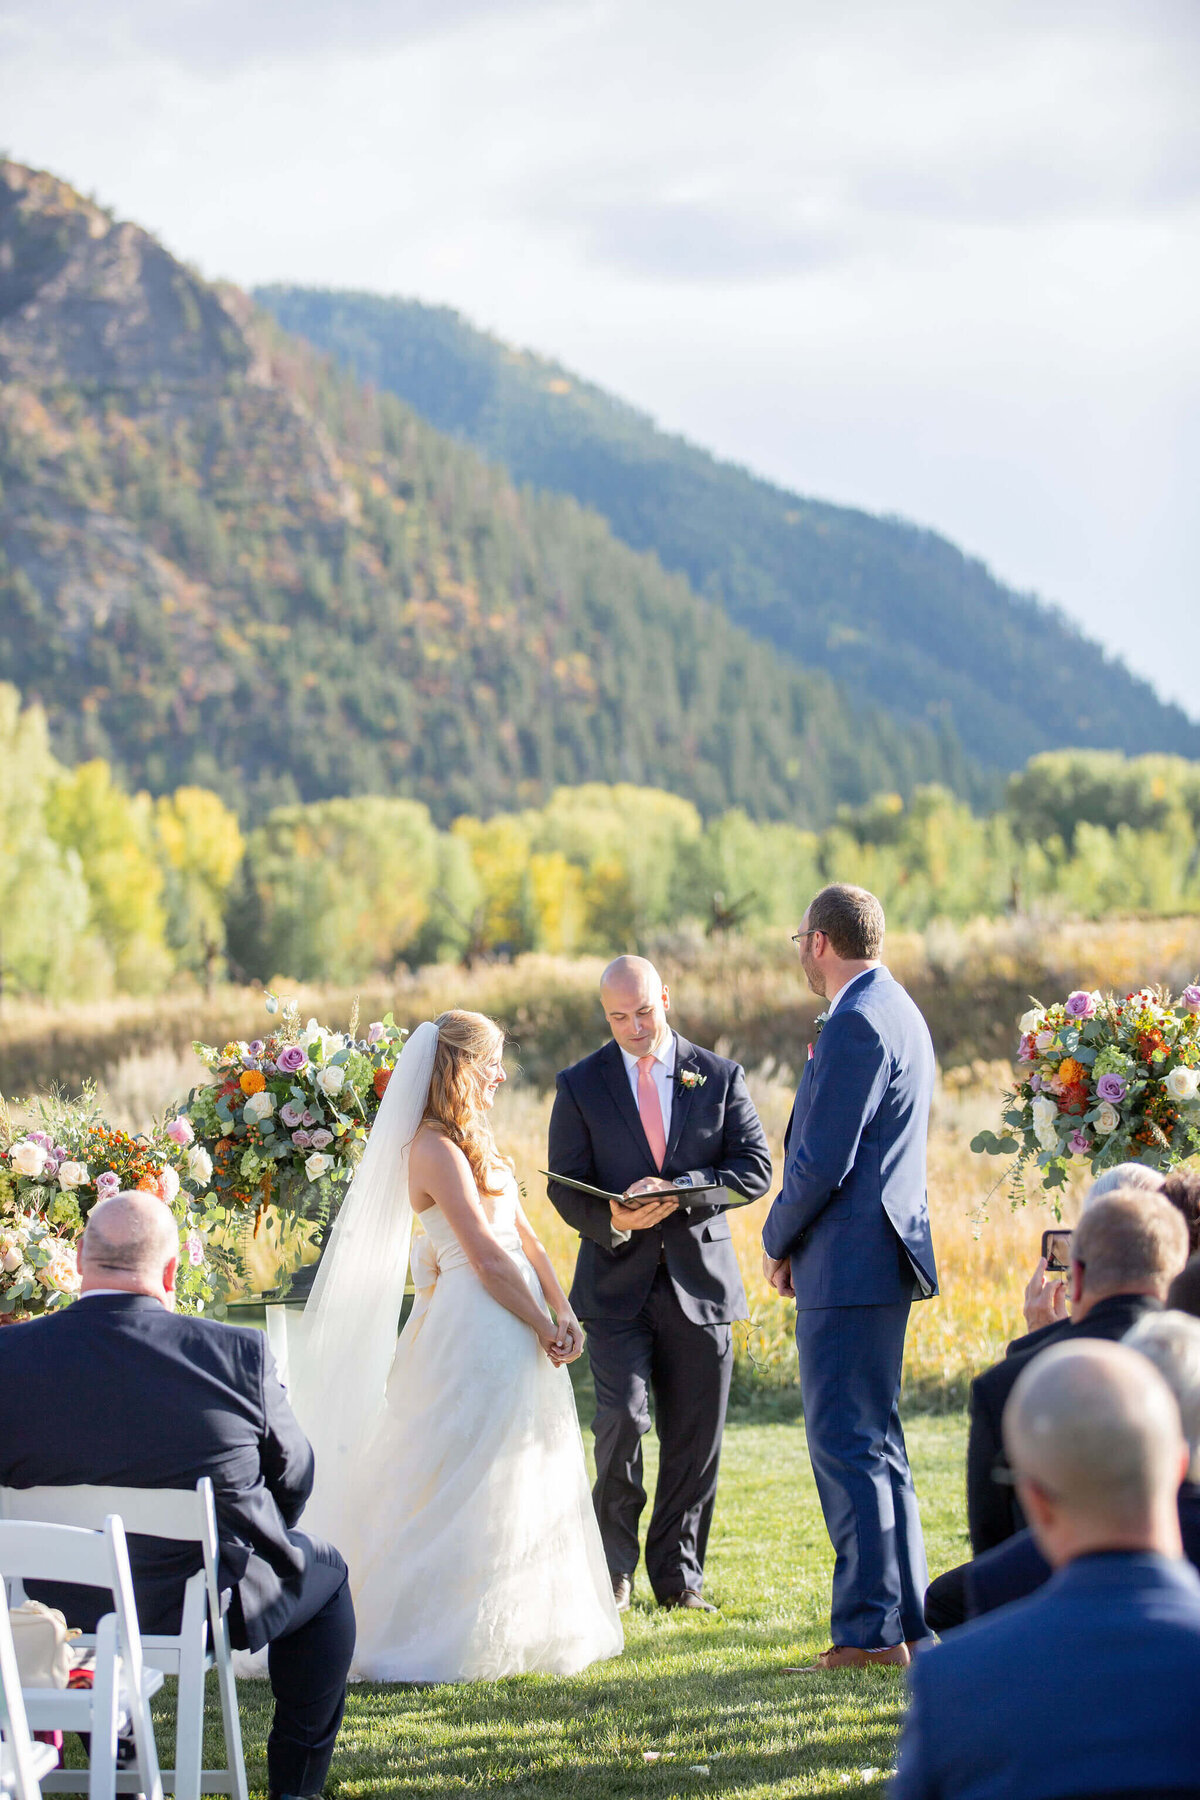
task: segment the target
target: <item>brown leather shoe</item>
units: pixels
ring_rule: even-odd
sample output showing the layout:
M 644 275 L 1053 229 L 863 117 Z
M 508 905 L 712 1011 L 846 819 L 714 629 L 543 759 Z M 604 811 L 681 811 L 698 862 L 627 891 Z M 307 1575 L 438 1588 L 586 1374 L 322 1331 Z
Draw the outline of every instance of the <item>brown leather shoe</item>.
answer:
M 631 1602 L 632 1588 L 632 1577 L 627 1575 L 612 1576 L 612 1590 L 616 1609 L 619 1613 L 628 1610 Z
M 718 1610 L 716 1606 L 704 1599 L 699 1591 L 685 1589 L 681 1593 L 669 1595 L 660 1599 L 659 1603 L 663 1608 L 697 1610 L 713 1613 Z
M 893 1646 L 869 1649 L 853 1647 L 833 1647 L 819 1654 L 813 1664 L 787 1668 L 784 1673 L 802 1673 L 844 1669 L 859 1669 L 877 1666 L 907 1667 L 911 1661 L 911 1655 L 906 1643 Z

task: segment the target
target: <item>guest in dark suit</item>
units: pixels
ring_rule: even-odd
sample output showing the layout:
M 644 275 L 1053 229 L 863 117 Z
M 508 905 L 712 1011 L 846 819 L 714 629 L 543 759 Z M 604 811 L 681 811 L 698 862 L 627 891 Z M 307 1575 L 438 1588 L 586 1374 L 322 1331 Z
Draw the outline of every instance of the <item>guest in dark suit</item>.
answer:
M 1191 1458 L 1188 1474 L 1179 1490 L 1178 1505 L 1181 1540 L 1185 1558 L 1200 1569 L 1200 1320 L 1171 1310 L 1143 1315 L 1123 1340 L 1127 1346 L 1138 1350 L 1159 1370 L 1179 1405 L 1183 1430 Z M 1032 1593 L 1049 1579 L 1052 1572 L 1028 1527 L 965 1566 L 966 1616 L 973 1619 Z
M 815 896 L 796 938 L 810 987 L 830 1003 L 800 1086 L 788 1132 L 783 1184 L 764 1226 L 764 1273 L 782 1295 L 796 1298 L 799 1363 L 809 1450 L 827 1527 L 836 1552 L 832 1606 L 832 1647 L 817 1659 L 823 1668 L 856 1667 L 873 1661 L 908 1663 L 910 1646 L 926 1635 L 923 1606 L 927 1575 L 920 1519 L 898 1409 L 904 1341 L 911 1302 L 938 1291 L 926 1193 L 926 1140 L 935 1066 L 929 1031 L 914 1002 L 879 962 L 885 920 L 879 901 L 863 889 L 833 885 Z
M 646 1544 L 647 1575 L 659 1604 L 712 1610 L 702 1594 L 704 1557 L 716 1494 L 719 1458 L 732 1369 L 732 1320 L 747 1317 L 746 1297 L 724 1207 L 738 1202 L 717 1190 L 687 1209 L 673 1196 L 637 1205 L 605 1202 L 551 1180 L 549 1198 L 582 1239 L 569 1299 L 586 1327 L 595 1391 L 596 1511 L 618 1607 L 628 1606 L 638 1557 L 638 1525 L 645 1501 L 641 1439 L 649 1427 L 651 1394 L 661 1450 L 658 1483 Z M 602 976 L 601 998 L 613 1041 L 559 1075 L 549 1130 L 550 1169 L 636 1201 L 684 1178 L 697 1185 L 715 1181 L 741 1198 L 757 1199 L 769 1186 L 771 1167 L 766 1139 L 738 1065 L 688 1042 L 668 1025 L 669 994 L 652 964 L 639 957 L 620 957 Z
M 1050 1343 L 1083 1337 L 1118 1340 L 1146 1313 L 1162 1308 L 1170 1282 L 1186 1261 L 1187 1231 L 1180 1213 L 1159 1194 L 1146 1190 L 1117 1190 L 1088 1206 L 1072 1236 L 1070 1281 L 1071 1323 L 1056 1337 L 1044 1338 L 1021 1355 L 1010 1356 L 975 1378 L 971 1388 L 967 1468 L 968 1525 L 975 1554 L 1007 1538 L 1024 1524 L 1010 1485 L 995 1481 L 995 1472 L 1005 1470 L 1001 1423 L 1005 1402 L 1028 1358 L 1042 1353 Z
M 313 1481 L 313 1455 L 289 1408 L 262 1333 L 174 1314 L 178 1235 L 170 1210 L 148 1193 L 126 1193 L 93 1207 L 80 1247 L 81 1297 L 65 1310 L 0 1331 L 0 1484 L 18 1487 L 79 1484 L 187 1488 L 206 1475 L 214 1482 L 222 1589 L 231 1589 L 230 1632 L 235 1648 L 269 1648 L 269 1673 L 277 1707 L 266 1754 L 272 1796 L 316 1796 L 327 1773 L 341 1719 L 356 1628 L 345 1564 L 336 1550 L 296 1529 Z M 134 1537 L 129 1544 L 141 1628 L 150 1634 L 178 1631 L 185 1581 L 201 1564 L 199 1548 Z M 72 1624 L 94 1630 L 100 1598 L 94 1589 L 30 1584 L 30 1594 L 60 1606 Z
M 1176 1402 L 1162 1377 L 1134 1349 L 1100 1340 L 1075 1340 L 1052 1345 L 1025 1364 L 1007 1406 L 1004 1437 L 1024 1509 L 1054 1575 L 1035 1595 L 966 1625 L 943 1644 L 921 1651 L 910 1670 L 911 1703 L 901 1740 L 892 1800 L 979 1800 L 998 1795 L 1047 1800 L 1064 1796 L 1197 1794 L 1200 1783 L 1200 1576 L 1182 1558 L 1176 1495 L 1188 1458 Z

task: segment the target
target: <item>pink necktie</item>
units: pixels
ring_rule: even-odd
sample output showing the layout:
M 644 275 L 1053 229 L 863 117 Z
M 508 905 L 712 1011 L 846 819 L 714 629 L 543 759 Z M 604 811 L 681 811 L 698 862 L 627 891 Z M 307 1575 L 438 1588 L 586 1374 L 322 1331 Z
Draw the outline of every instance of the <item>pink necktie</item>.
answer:
M 666 1142 L 661 1107 L 652 1072 L 656 1058 L 650 1054 L 638 1059 L 638 1083 L 637 1087 L 638 1109 L 648 1143 L 657 1168 L 661 1172 L 666 1152 Z

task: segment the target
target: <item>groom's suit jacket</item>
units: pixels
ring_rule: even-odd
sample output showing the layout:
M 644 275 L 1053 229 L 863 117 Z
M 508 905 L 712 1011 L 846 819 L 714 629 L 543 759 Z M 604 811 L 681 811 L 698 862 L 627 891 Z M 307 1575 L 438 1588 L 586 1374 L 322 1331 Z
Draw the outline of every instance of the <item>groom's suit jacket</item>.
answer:
M 192 1488 L 203 1475 L 214 1482 L 222 1586 L 235 1588 L 248 1648 L 257 1649 L 286 1628 L 297 1606 L 312 1556 L 312 1541 L 295 1528 L 313 1483 L 313 1452 L 292 1414 L 262 1333 L 170 1313 L 149 1295 L 98 1294 L 45 1317 L 0 1329 L 0 1486 L 81 1485 Z M 177 1631 L 185 1579 L 200 1566 L 200 1547 L 133 1536 L 129 1545 L 140 1623 L 149 1632 Z M 30 1594 L 60 1605 L 72 1623 L 94 1630 L 97 1591 L 32 1583 Z
M 926 1137 L 936 1064 L 926 1021 L 910 997 L 884 967 L 874 967 L 850 984 L 819 1034 L 801 1080 L 786 1138 L 783 1184 L 763 1227 L 763 1246 L 772 1258 L 790 1258 L 798 1309 L 893 1304 L 937 1293 L 937 1278 L 929 1224 L 926 1187 Z
M 580 1319 L 632 1319 L 647 1301 L 660 1261 L 664 1262 L 685 1316 L 697 1324 L 724 1323 L 747 1316 L 746 1298 L 722 1197 L 670 1215 L 660 1227 L 623 1234 L 614 1230 L 608 1204 L 552 1181 L 548 1193 L 560 1215 L 582 1235 L 570 1299 Z M 768 1145 L 738 1064 L 694 1045 L 676 1033 L 676 1064 L 669 1136 L 661 1175 L 672 1180 L 690 1172 L 697 1182 L 715 1181 L 752 1200 L 766 1192 L 772 1175 Z M 617 1193 L 657 1173 L 619 1046 L 611 1042 L 559 1075 L 549 1131 L 549 1166 L 553 1171 Z M 704 1079 L 689 1087 L 679 1078 L 687 1070 Z

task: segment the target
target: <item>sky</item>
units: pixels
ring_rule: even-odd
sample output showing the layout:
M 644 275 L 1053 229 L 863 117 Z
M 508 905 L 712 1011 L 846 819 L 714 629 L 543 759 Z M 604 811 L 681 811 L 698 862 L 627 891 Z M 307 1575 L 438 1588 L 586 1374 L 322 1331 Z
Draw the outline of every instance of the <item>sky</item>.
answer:
M 508 0 L 0 0 L 0 144 L 17 159 L 48 168 L 154 232 L 208 277 L 353 287 L 451 305 L 508 341 L 551 355 L 709 449 L 805 494 L 906 517 L 944 532 L 1010 584 L 1054 603 L 1200 719 L 1200 4 L 1191 0 Z

